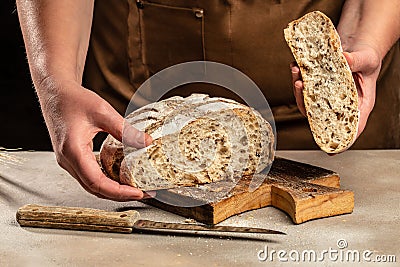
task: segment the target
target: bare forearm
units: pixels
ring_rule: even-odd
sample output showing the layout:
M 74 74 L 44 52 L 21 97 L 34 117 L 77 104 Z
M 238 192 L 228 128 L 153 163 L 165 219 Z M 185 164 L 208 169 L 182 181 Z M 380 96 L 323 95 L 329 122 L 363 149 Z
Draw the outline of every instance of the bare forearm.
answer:
M 344 6 L 338 27 L 338 31 L 341 37 L 344 49 L 351 51 L 353 46 L 359 44 L 372 46 L 378 53 L 381 60 L 384 57 L 393 44 L 400 38 L 400 0 L 347 0 Z
M 17 6 L 21 28 L 24 38 L 32 78 L 35 86 L 38 90 L 42 81 L 49 77 L 57 77 L 57 79 L 81 82 L 91 28 L 94 0 L 17 0 Z

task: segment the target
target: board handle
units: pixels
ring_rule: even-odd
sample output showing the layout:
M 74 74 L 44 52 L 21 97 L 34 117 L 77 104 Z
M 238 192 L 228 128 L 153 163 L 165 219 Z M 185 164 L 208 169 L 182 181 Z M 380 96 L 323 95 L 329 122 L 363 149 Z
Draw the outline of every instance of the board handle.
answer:
M 18 209 L 16 216 L 18 223 L 22 226 L 36 227 L 53 228 L 80 230 L 86 230 L 127 233 L 131 233 L 134 223 L 138 220 L 140 216 L 138 212 L 134 210 L 130 210 L 122 212 L 112 212 L 101 210 L 88 208 L 72 207 L 48 206 L 44 206 L 33 204 L 28 204 Z

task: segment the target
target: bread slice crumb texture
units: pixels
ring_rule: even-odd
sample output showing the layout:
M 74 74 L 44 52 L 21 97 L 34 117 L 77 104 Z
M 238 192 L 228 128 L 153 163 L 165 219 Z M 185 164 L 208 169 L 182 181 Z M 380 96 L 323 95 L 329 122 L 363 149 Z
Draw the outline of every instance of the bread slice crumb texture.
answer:
M 352 73 L 343 54 L 339 36 L 336 31 L 334 25 L 328 17 L 319 11 L 315 11 L 307 14 L 301 18 L 290 23 L 284 31 L 285 38 L 291 50 L 300 69 L 303 81 L 304 88 L 303 92 L 305 105 L 307 116 L 313 136 L 316 142 L 322 150 L 328 153 L 338 153 L 347 149 L 352 145 L 356 138 L 359 118 L 357 89 L 352 76 Z

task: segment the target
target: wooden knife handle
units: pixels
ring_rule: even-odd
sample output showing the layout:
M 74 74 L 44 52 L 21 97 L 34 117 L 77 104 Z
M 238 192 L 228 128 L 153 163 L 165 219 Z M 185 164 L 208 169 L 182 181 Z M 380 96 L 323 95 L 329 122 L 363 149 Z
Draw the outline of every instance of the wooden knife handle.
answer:
M 29 204 L 18 209 L 16 216 L 18 223 L 22 226 L 66 229 L 100 231 L 110 232 L 131 233 L 133 225 L 139 218 L 139 212 L 132 210 L 121 212 L 110 212 L 102 210 L 86 208 L 72 207 L 44 206 Z

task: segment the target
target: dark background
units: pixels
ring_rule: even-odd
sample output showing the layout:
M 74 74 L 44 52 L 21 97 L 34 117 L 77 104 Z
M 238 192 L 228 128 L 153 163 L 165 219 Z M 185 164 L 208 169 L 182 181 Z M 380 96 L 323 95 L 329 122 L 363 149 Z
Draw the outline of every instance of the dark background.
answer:
M 15 2 L 7 0 L 5 1 L 0 1 L 1 43 L 0 80 L 0 147 L 13 148 L 21 148 L 29 150 L 52 150 L 49 136 L 41 114 L 38 100 L 32 85 L 21 32 L 19 26 L 18 16 L 16 11 Z

